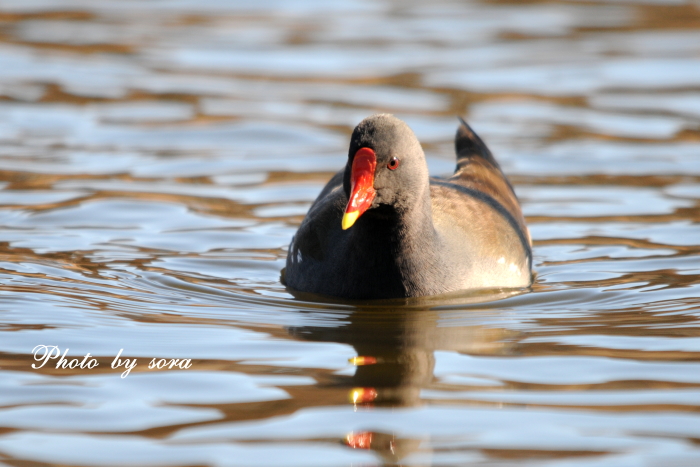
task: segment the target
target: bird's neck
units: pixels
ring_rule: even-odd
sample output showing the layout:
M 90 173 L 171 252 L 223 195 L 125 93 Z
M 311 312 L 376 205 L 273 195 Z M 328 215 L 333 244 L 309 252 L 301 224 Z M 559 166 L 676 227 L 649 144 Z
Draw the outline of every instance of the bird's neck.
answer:
M 354 267 L 347 271 L 348 275 L 357 274 L 362 275 L 362 282 L 381 284 L 384 295 L 372 298 L 430 295 L 442 292 L 438 290 L 423 290 L 424 284 L 445 283 L 440 276 L 437 281 L 425 281 L 426 274 L 435 277 L 445 273 L 441 267 L 440 248 L 440 240 L 433 223 L 431 203 L 429 196 L 403 209 L 381 207 L 368 211 L 352 229 L 358 229 L 352 233 L 354 239 L 350 254 L 356 256 L 358 260 Z
M 433 222 L 432 211 L 432 207 L 428 196 L 408 208 L 397 210 L 395 215 L 393 231 L 393 236 L 397 241 L 397 247 L 412 247 L 412 245 L 431 241 L 436 234 Z
M 401 276 L 401 280 L 405 288 L 412 291 L 419 289 L 426 281 L 422 280 L 426 274 L 433 275 L 441 275 L 443 270 L 440 266 L 441 261 L 440 254 L 440 239 L 433 222 L 432 209 L 430 197 L 426 196 L 421 201 L 410 208 L 397 213 L 397 218 L 392 237 L 392 247 L 397 268 Z M 419 295 L 429 295 L 438 293 L 438 291 L 419 290 Z

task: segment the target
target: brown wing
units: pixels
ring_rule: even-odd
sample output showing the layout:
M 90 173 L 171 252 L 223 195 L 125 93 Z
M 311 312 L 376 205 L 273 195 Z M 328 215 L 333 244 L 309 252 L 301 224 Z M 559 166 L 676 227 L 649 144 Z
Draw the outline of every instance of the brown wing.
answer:
M 527 240 L 527 246 L 531 247 L 530 236 L 516 195 L 511 185 L 503 173 L 499 165 L 486 145 L 464 120 L 460 118 L 461 124 L 458 129 L 455 140 L 455 147 L 457 155 L 457 165 L 455 173 L 446 181 L 461 186 L 471 191 L 480 193 L 491 199 L 503 208 L 497 209 L 506 211 L 517 225 L 517 227 Z

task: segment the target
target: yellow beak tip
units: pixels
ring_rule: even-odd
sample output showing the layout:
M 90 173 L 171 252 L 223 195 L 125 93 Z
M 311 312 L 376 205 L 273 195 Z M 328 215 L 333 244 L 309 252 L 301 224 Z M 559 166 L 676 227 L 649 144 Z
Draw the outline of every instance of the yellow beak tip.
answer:
M 342 220 L 342 230 L 346 230 L 353 226 L 356 221 L 359 217 L 361 212 L 357 211 L 352 211 L 354 212 L 346 212 L 343 217 Z

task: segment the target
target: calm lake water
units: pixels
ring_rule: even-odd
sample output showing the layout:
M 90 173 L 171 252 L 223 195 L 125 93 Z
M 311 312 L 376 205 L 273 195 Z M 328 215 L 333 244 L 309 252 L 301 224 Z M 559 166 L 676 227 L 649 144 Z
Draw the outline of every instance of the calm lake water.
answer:
M 696 1 L 446 1 L 0 0 L 0 466 L 511 466 L 688 467 L 700 465 L 700 3 Z M 432 174 L 447 174 L 454 168 L 453 135 L 462 114 L 491 147 L 521 198 L 534 241 L 535 284 L 524 291 L 489 291 L 409 301 L 350 303 L 294 298 L 278 281 L 291 237 L 322 186 L 345 162 L 350 132 L 361 119 L 376 112 L 392 112 L 409 123 L 424 144 Z M 37 353 L 60 351 L 74 368 L 57 368 L 58 357 L 35 370 Z

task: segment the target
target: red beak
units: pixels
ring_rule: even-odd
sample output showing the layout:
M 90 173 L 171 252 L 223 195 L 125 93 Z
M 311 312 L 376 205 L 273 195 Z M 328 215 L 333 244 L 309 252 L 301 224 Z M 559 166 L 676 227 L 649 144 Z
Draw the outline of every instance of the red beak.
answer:
M 371 205 L 375 197 L 376 192 L 373 186 L 376 163 L 376 156 L 374 151 L 369 148 L 360 148 L 355 154 L 351 170 L 351 192 L 345 213 L 342 219 L 342 227 L 344 231 L 352 226 L 356 221 Z

